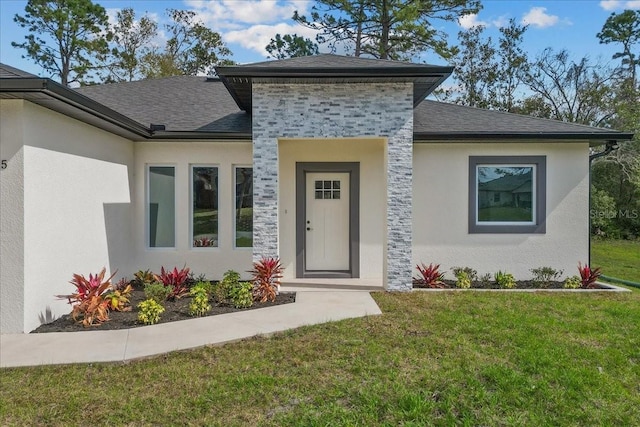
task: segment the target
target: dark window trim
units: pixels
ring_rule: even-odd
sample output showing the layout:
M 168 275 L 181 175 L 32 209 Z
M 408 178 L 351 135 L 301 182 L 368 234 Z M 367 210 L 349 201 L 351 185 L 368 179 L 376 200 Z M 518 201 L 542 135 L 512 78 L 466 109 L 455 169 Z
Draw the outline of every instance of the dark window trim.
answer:
M 324 278 L 359 278 L 359 245 L 360 241 L 359 228 L 359 186 L 360 164 L 356 162 L 296 162 L 296 278 L 309 278 L 313 277 Z M 306 174 L 309 172 L 344 172 L 350 174 L 350 185 L 349 189 L 350 197 L 350 216 L 349 220 L 350 226 L 350 259 L 349 263 L 350 267 L 348 271 L 323 271 L 307 270 L 305 261 L 306 213 Z
M 468 206 L 468 230 L 469 234 L 491 233 L 500 234 L 516 234 L 520 233 L 537 234 L 546 234 L 546 156 L 470 156 L 469 161 Z M 536 167 L 536 192 L 535 196 L 536 206 L 536 223 L 532 225 L 528 224 L 499 225 L 493 224 L 477 224 L 477 166 L 485 164 L 502 164 L 507 165 L 534 164 Z

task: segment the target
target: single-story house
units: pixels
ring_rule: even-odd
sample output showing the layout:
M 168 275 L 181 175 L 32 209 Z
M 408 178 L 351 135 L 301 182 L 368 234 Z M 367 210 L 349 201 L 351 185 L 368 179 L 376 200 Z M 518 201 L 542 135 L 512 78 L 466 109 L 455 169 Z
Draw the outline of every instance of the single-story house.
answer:
M 71 275 L 95 273 L 105 266 L 120 277 L 142 270 L 185 265 L 213 280 L 231 268 L 246 275 L 252 260 L 277 255 L 286 269 L 284 280 L 335 278 L 376 281 L 388 291 L 410 291 L 415 265 L 420 262 L 472 267 L 484 274 L 506 269 L 518 278 L 530 278 L 529 268 L 548 266 L 570 272 L 589 257 L 589 147 L 633 138 L 629 133 L 442 103 L 424 99 L 452 73 L 452 67 L 328 55 L 322 55 L 217 68 L 217 77 L 182 76 L 71 89 L 5 65 L 0 66 L 1 240 L 0 289 L 0 332 L 28 332 L 47 320 L 69 312 L 69 305 L 53 296 L 72 292 Z M 486 177 L 500 178 L 504 171 L 526 170 L 531 180 L 519 199 L 531 213 L 525 218 L 503 212 L 498 218 L 481 215 L 481 190 Z

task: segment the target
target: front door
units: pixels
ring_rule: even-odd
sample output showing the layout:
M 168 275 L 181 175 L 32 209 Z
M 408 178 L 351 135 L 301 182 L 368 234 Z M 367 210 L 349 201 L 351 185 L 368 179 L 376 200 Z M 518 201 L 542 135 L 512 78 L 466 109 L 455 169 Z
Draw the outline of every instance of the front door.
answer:
M 356 162 L 297 162 L 296 167 L 296 278 L 355 278 L 359 277 L 359 176 L 360 165 Z
M 348 271 L 350 266 L 349 233 L 350 222 L 349 207 L 349 173 L 324 172 L 306 173 L 306 248 L 305 252 L 306 270 L 311 271 Z

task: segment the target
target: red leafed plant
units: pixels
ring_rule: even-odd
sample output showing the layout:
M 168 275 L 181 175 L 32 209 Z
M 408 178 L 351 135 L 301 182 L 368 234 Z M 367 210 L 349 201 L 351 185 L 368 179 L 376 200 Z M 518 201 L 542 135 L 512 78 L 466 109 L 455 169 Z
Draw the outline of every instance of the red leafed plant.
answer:
M 112 285 L 110 281 L 116 273 L 114 272 L 110 277 L 105 280 L 106 268 L 104 268 L 96 275 L 89 274 L 89 280 L 82 275 L 74 274 L 70 283 L 76 287 L 76 292 L 69 295 L 58 295 L 59 298 L 67 299 L 69 303 L 73 305 L 72 314 L 72 318 L 77 321 L 82 321 L 83 326 L 89 326 L 109 320 L 108 314 L 109 308 L 109 301 L 106 297 L 106 292 L 112 289 Z
M 414 284 L 422 285 L 426 287 L 433 288 L 440 288 L 444 287 L 443 276 L 444 278 L 444 273 L 439 273 L 440 264 L 433 265 L 432 263 L 427 266 L 423 263 L 416 266 L 420 276 L 413 278 Z
M 599 267 L 591 269 L 586 263 L 584 266 L 579 262 L 578 264 L 578 268 L 581 278 L 582 288 L 597 288 L 596 282 L 601 274 L 601 268 Z
M 172 271 L 170 270 L 165 271 L 164 267 L 161 267 L 161 271 L 160 275 L 154 275 L 155 280 L 161 283 L 166 287 L 171 287 L 171 292 L 167 298 L 168 299 L 174 299 L 179 298 L 188 293 L 189 268 L 183 267 L 184 268 L 178 271 L 176 266 Z
M 254 286 L 253 294 L 256 301 L 263 302 L 269 301 L 273 302 L 275 300 L 284 268 L 281 266 L 279 258 L 264 257 L 259 261 L 253 263 L 253 270 L 249 271 L 253 276 L 251 280 Z

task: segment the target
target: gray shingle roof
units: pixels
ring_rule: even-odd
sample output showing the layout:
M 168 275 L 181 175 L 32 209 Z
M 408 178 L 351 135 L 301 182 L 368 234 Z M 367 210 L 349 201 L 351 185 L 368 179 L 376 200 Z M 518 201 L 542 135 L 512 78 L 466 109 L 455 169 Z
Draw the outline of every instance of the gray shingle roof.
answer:
M 320 55 L 307 56 L 292 58 L 281 60 L 272 60 L 235 66 L 242 68 L 267 67 L 265 68 L 305 68 L 322 69 L 327 68 L 331 69 L 340 68 L 362 68 L 366 69 L 371 68 L 397 68 L 401 67 L 424 68 L 432 68 L 438 66 L 427 64 L 419 64 L 408 62 L 377 59 L 347 56 L 343 56 L 332 54 L 318 54 Z
M 152 123 L 165 125 L 167 131 L 180 132 L 223 132 L 251 135 L 251 116 L 240 110 L 221 81 L 204 77 L 188 76 L 173 77 L 132 82 L 82 87 L 77 91 L 147 126 Z M 591 136 L 595 139 L 617 138 L 621 133 L 611 130 L 520 115 L 474 108 L 426 100 L 414 109 L 414 133 L 417 140 L 436 140 L 498 138 L 545 138 L 550 136 L 563 138 L 587 139 Z
M 80 94 L 131 119 L 147 128 L 152 124 L 165 125 L 167 132 L 184 132 L 183 138 L 193 137 L 197 134 L 213 138 L 224 135 L 242 138 L 251 138 L 251 116 L 240 110 L 222 81 L 205 77 L 193 76 L 177 76 L 166 78 L 82 87 L 75 90 Z M 558 138 L 601 141 L 608 139 L 631 139 L 633 135 L 612 130 L 506 113 L 437 102 L 426 100 L 414 109 L 414 137 L 416 141 L 511 139 L 546 139 Z M 322 64 L 327 67 L 367 67 L 371 65 L 396 67 L 406 63 L 327 55 L 280 60 L 246 65 L 253 69 L 264 67 L 301 67 Z M 15 82 L 37 79 L 47 81 L 34 75 L 4 64 L 0 64 L 0 78 Z M 10 91 L 4 97 L 12 97 Z
M 620 135 L 618 131 L 522 115 L 476 108 L 427 100 L 414 109 L 414 134 L 417 140 L 456 139 L 478 139 L 484 136 L 490 138 L 524 138 L 561 137 L 580 139 L 586 139 L 590 136 L 601 139 L 609 136 L 614 137 Z
M 38 77 L 35 75 L 16 68 L 10 66 L 6 64 L 0 63 L 0 78 L 13 78 L 34 77 Z
M 166 131 L 251 133 L 251 119 L 249 114 L 241 112 L 221 81 L 205 77 L 193 76 L 176 76 L 174 77 L 81 87 L 77 91 L 147 126 L 151 124 L 166 125 Z

